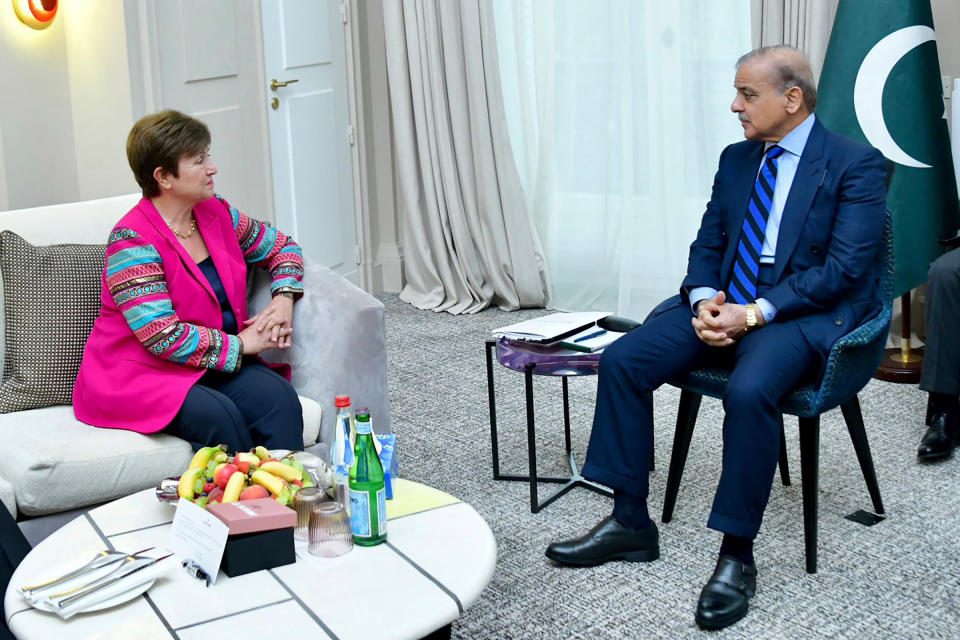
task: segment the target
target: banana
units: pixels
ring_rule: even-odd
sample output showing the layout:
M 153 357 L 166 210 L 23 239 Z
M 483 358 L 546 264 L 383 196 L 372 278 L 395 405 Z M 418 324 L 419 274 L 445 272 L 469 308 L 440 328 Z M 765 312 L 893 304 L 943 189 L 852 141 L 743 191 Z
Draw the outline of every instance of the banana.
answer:
M 236 471 L 230 477 L 226 485 L 221 501 L 224 504 L 237 501 L 245 486 L 245 482 L 246 474 Z
M 196 481 L 205 470 L 202 468 L 190 468 L 181 475 L 178 485 L 178 493 L 181 498 L 192 500 L 195 494 L 194 485 Z
M 267 489 L 275 496 L 280 495 L 286 486 L 282 479 L 267 472 L 261 469 L 256 469 L 251 476 L 252 482 L 260 485 Z
M 214 454 L 213 459 L 218 463 L 226 463 L 228 458 L 227 454 L 225 450 L 220 450 Z
M 272 457 L 269 451 L 265 447 L 261 446 L 256 446 L 252 453 L 254 453 L 260 460 L 264 460 Z
M 297 469 L 279 462 L 267 462 L 262 464 L 259 468 L 287 481 L 287 483 L 302 479 L 301 473 Z
M 226 445 L 219 445 L 217 446 L 203 447 L 196 452 L 187 469 L 199 468 L 204 469 L 210 461 L 213 456 L 218 452 L 226 452 Z

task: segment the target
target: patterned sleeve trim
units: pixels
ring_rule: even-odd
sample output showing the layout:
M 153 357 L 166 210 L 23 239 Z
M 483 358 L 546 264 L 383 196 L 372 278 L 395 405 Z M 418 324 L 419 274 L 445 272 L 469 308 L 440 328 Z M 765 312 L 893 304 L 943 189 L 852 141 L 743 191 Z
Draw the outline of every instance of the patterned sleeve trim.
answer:
M 158 357 L 196 368 L 233 372 L 239 369 L 242 355 L 240 339 L 219 330 L 179 321 L 168 292 L 162 260 L 157 250 L 132 229 L 118 228 L 111 232 L 106 253 L 106 283 L 112 297 L 138 340 L 149 352 Z
M 302 297 L 303 261 L 301 248 L 287 235 L 241 212 L 227 203 L 221 196 L 217 196 L 229 210 L 233 226 L 246 262 L 265 268 L 271 273 L 271 293 L 275 296 L 281 293 L 291 293 L 296 298 Z

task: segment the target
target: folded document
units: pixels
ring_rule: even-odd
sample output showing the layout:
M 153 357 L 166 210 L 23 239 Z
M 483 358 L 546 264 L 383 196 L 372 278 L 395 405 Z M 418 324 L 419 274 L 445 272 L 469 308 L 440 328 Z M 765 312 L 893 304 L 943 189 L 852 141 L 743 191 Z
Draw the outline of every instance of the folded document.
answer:
M 597 320 L 609 316 L 612 312 L 576 312 L 572 313 L 557 313 L 513 324 L 493 330 L 492 335 L 498 338 L 507 338 L 513 340 L 536 342 L 550 342 L 570 336 L 587 327 L 593 326 Z

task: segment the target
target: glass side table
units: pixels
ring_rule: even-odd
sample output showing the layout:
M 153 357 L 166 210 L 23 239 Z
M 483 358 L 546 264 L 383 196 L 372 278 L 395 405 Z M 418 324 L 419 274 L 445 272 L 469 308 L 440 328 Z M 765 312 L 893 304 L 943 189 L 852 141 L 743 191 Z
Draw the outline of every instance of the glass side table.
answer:
M 486 358 L 492 451 L 493 475 L 495 480 L 528 482 L 530 489 L 530 507 L 532 513 L 536 513 L 574 488 L 583 487 L 603 495 L 612 496 L 612 492 L 609 488 L 585 479 L 580 473 L 572 452 L 571 443 L 568 389 L 568 377 L 597 375 L 601 353 L 581 353 L 559 347 L 502 339 L 486 341 Z M 524 374 L 526 401 L 527 438 L 529 474 L 525 476 L 500 473 L 496 413 L 496 400 L 493 373 L 494 353 L 498 364 Z M 558 376 L 562 382 L 565 447 L 571 471 L 570 477 L 537 476 L 533 390 L 533 375 Z M 544 500 L 538 503 L 538 482 L 564 485 Z

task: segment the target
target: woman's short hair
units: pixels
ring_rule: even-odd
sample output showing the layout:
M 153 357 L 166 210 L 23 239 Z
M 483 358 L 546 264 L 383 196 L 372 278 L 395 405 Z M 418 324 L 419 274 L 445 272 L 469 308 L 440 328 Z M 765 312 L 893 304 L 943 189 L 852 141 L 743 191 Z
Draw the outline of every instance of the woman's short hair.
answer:
M 155 169 L 159 166 L 178 178 L 178 166 L 180 159 L 186 155 L 200 153 L 209 146 L 211 138 L 209 129 L 203 122 L 175 110 L 167 110 L 145 116 L 136 122 L 128 135 L 126 148 L 128 161 L 137 182 L 141 187 L 144 197 L 154 197 L 160 195 L 160 188 L 153 175 Z

